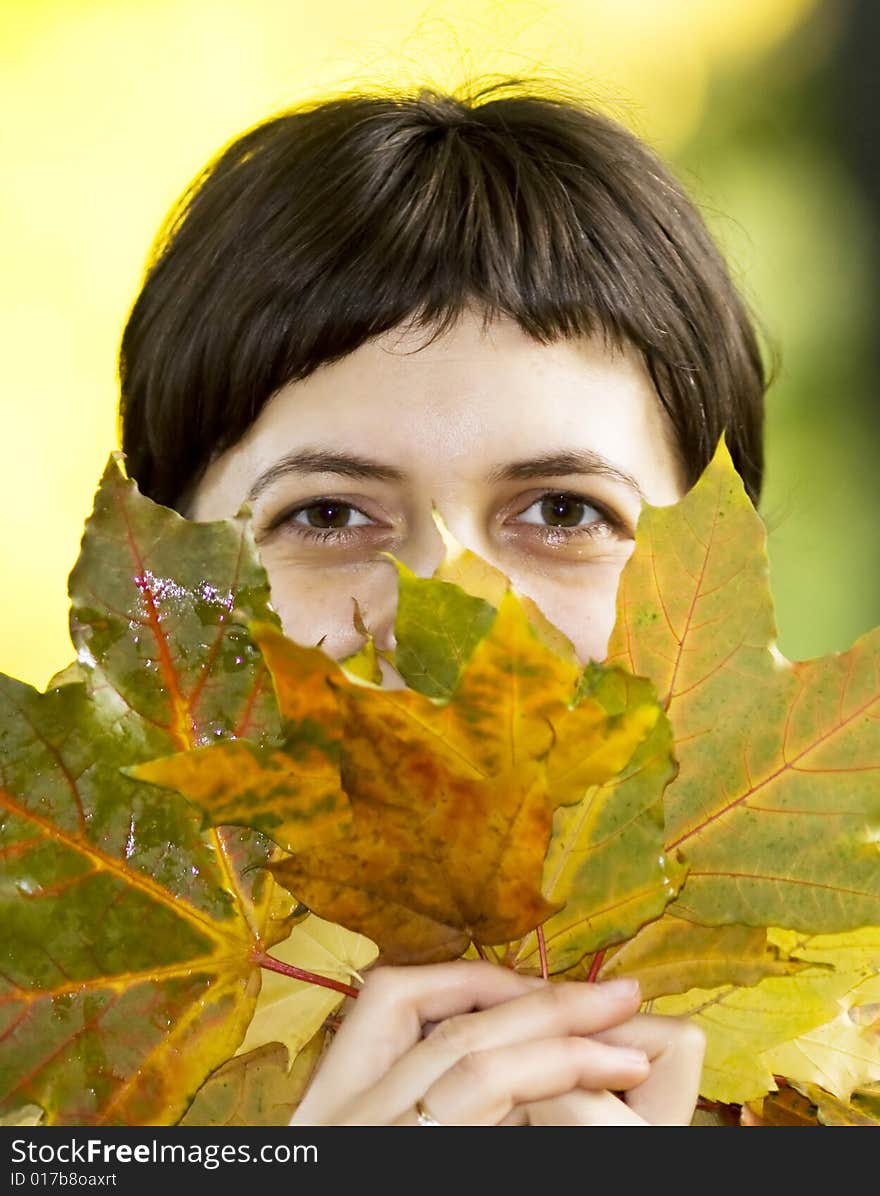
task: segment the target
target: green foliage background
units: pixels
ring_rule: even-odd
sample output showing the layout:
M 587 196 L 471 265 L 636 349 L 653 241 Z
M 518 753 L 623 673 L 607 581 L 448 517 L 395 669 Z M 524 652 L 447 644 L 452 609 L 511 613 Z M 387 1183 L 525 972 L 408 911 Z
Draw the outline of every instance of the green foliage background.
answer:
M 794 660 L 841 650 L 880 620 L 880 472 L 875 465 L 880 433 L 877 360 L 874 350 L 878 318 L 877 218 L 850 152 L 868 117 L 848 79 L 869 3 L 822 3 L 780 47 L 763 59 L 713 77 L 701 127 L 676 156 L 679 174 L 701 205 L 771 343 L 779 369 L 768 397 L 765 486 L 760 509 L 768 528 L 772 580 L 783 654 Z
M 856 143 L 880 144 L 870 94 L 860 100 L 852 82 L 860 52 L 870 84 L 879 33 L 876 0 L 443 0 L 309 3 L 305 0 L 151 0 L 33 0 L 29 4 L 0 3 L 0 96 L 10 117 L 0 129 L 4 184 L 0 190 L 3 446 L 0 462 L 0 538 L 6 548 L 0 588 L 0 670 L 41 687 L 68 657 L 66 580 L 106 455 L 117 444 L 115 357 L 123 322 L 138 289 L 150 242 L 169 207 L 201 165 L 238 131 L 291 103 L 340 88 L 434 83 L 447 88 L 492 72 L 560 75 L 653 144 L 675 167 L 706 214 L 782 360 L 768 406 L 767 485 L 761 512 L 771 528 L 770 555 L 784 653 L 798 659 L 844 648 L 880 619 L 880 565 L 875 518 L 880 482 L 872 457 L 880 426 L 875 398 L 880 367 L 872 346 L 877 318 L 876 208 L 858 178 L 851 150 Z

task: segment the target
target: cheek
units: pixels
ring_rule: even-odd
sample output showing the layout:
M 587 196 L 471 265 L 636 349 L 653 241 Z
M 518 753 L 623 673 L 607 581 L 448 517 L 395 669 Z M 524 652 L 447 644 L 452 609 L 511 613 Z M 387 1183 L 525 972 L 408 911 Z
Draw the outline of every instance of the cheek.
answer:
M 549 620 L 557 626 L 571 641 L 581 664 L 586 664 L 589 660 L 602 661 L 606 658 L 608 643 L 616 620 L 616 597 L 619 579 L 627 557 L 622 556 L 618 561 L 582 567 L 576 570 L 571 578 L 523 578 L 521 582 L 514 579 L 514 584 L 518 590 L 532 598 Z
M 396 572 L 390 563 L 381 562 L 359 567 L 306 567 L 273 560 L 270 553 L 263 556 L 272 589 L 272 601 L 286 635 L 304 645 L 313 646 L 325 636 L 322 648 L 333 659 L 341 659 L 360 649 L 363 641 L 353 624 L 354 598 L 379 648 L 392 648 L 397 594 Z M 567 575 L 537 576 L 533 573 L 509 574 L 515 588 L 535 601 L 544 613 L 572 642 L 580 662 L 605 659 L 616 616 L 616 596 L 620 575 L 630 553 L 622 553 L 617 560 L 574 567 Z
M 354 603 L 356 599 L 365 623 L 380 648 L 391 647 L 397 584 L 394 566 L 383 562 L 360 568 L 327 568 L 320 570 L 273 561 L 271 554 L 265 554 L 264 562 L 270 581 L 273 605 L 279 616 L 285 634 L 303 645 L 314 646 L 325 636 L 321 649 L 338 661 L 362 647 L 363 638 L 354 627 Z

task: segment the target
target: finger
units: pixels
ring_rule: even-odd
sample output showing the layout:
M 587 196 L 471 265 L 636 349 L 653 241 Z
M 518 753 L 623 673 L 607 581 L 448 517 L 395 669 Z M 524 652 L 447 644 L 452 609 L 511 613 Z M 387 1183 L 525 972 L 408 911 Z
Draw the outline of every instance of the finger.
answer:
M 523 1120 L 506 1120 L 500 1124 L 515 1124 L 537 1126 L 645 1126 L 650 1124 L 610 1091 L 594 1091 L 574 1090 L 561 1096 L 533 1102 L 525 1106 L 519 1106 L 512 1111 L 511 1117 L 521 1116 Z
M 437 1025 L 430 1034 L 402 1056 L 373 1090 L 372 1099 L 384 1107 L 390 1120 L 409 1107 L 441 1076 L 466 1056 L 534 1040 L 590 1035 L 631 1017 L 639 1005 L 639 989 L 635 981 L 595 983 L 552 983 L 486 1010 L 449 1017 Z M 598 1054 L 610 1062 L 614 1059 L 614 1045 L 598 1044 L 606 1048 Z M 644 1078 L 647 1070 L 643 1069 L 636 1074 L 636 1081 Z M 639 1057 L 647 1068 L 643 1053 L 637 1048 Z
M 651 1063 L 650 1074 L 644 1081 L 626 1092 L 626 1104 L 652 1125 L 687 1125 L 691 1123 L 699 1091 L 705 1047 L 705 1034 L 695 1022 L 666 1016 L 640 1014 L 619 1025 L 598 1033 L 597 1037 L 608 1044 L 641 1048 Z
M 478 1126 L 495 1125 L 504 1120 L 515 1106 L 562 1095 L 579 1086 L 586 1088 L 632 1087 L 646 1072 L 648 1064 L 643 1054 L 609 1047 L 591 1039 L 570 1037 L 538 1040 L 465 1055 L 428 1088 L 423 1097 L 424 1104 L 442 1125 Z M 415 1108 L 411 1104 L 392 1124 L 411 1125 L 418 1123 Z M 359 1111 L 352 1110 L 352 1116 L 358 1118 L 348 1124 L 376 1124 L 358 1117 Z
M 548 982 L 482 961 L 458 961 L 435 965 L 380 967 L 370 972 L 356 1000 L 352 1002 L 296 1116 L 310 1115 L 326 1093 L 337 1103 L 340 1091 L 354 1096 L 385 1074 L 395 1061 L 421 1039 L 423 1023 L 489 1007 L 518 997 L 539 987 L 548 987 Z

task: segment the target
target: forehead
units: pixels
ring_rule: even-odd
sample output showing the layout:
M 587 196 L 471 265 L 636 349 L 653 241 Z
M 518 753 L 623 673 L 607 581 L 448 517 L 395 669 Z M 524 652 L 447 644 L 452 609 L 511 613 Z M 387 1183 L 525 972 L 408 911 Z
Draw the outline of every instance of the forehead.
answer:
M 231 486 L 243 496 L 259 473 L 296 448 L 320 446 L 373 457 L 434 488 L 445 481 L 477 481 L 494 467 L 550 451 L 585 449 L 598 453 L 638 480 L 651 502 L 673 501 L 682 482 L 671 429 L 638 352 L 630 347 L 615 348 L 600 335 L 542 344 L 527 335 L 511 318 L 498 317 L 485 329 L 477 312 L 468 311 L 450 331 L 430 342 L 427 331 L 404 324 L 362 345 L 352 353 L 283 388 L 269 401 L 244 437 L 211 466 L 203 482 Z

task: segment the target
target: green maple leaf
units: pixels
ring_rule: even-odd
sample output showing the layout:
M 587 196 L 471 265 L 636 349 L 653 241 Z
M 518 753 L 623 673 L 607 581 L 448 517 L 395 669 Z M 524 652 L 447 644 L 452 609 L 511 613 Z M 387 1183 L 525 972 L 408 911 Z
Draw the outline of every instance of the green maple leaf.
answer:
M 662 918 L 627 945 L 594 958 L 592 975 L 608 976 L 629 965 L 638 974 L 648 963 L 649 989 L 660 997 L 655 1010 L 695 1018 L 708 1034 L 703 1096 L 729 1102 L 752 1100 L 775 1088 L 776 1073 L 821 1085 L 835 1098 L 849 1099 L 848 1076 L 861 1083 L 880 1079 L 880 1053 L 875 1036 L 856 1023 L 839 1025 L 840 1010 L 872 1005 L 877 952 L 855 952 L 846 936 L 834 938 L 822 958 L 793 948 L 780 926 L 815 944 L 810 933 L 853 931 L 860 945 L 880 922 L 880 628 L 860 638 L 849 651 L 806 662 L 788 662 L 778 652 L 763 524 L 750 503 L 723 442 L 694 489 L 673 507 L 643 509 L 635 549 L 622 577 L 608 661 L 652 676 L 673 727 L 679 772 L 664 794 L 665 852 L 677 854 L 688 867 L 684 884 Z M 707 927 L 758 929 L 764 938 L 753 987 L 745 988 L 733 957 L 725 970 L 716 958 L 694 972 Z M 632 950 L 646 935 L 651 948 L 646 961 Z M 821 961 L 822 973 L 806 965 Z
M 675 507 L 645 508 L 639 523 L 636 549 L 624 572 L 618 595 L 618 618 L 609 649 L 609 661 L 652 679 L 672 722 L 680 771 L 664 797 L 666 851 L 679 853 L 688 863 L 688 877 L 671 911 L 702 924 L 736 923 L 829 932 L 880 922 L 880 627 L 860 638 L 849 651 L 803 662 L 787 662 L 775 648 L 776 631 L 769 585 L 765 527 L 748 499 L 722 442 L 698 484 Z
M 760 1098 L 786 1070 L 828 1121 L 869 1119 L 880 1069 L 872 1013 L 878 998 L 880 758 L 879 628 L 842 653 L 809 662 L 786 662 L 777 652 L 763 528 L 722 445 L 697 486 L 674 507 L 644 509 L 621 585 L 608 662 L 578 666 L 569 642 L 493 568 L 447 539 L 447 556 L 432 579 L 415 578 L 400 563 L 396 650 L 385 654 L 411 688 L 383 691 L 373 642 L 340 664 L 281 635 L 245 519 L 195 526 L 141 498 L 112 463 L 105 474 L 71 582 L 71 629 L 80 662 L 43 695 L 7 678 L 1 687 L 3 928 L 12 968 L 0 993 L 0 1093 L 3 1111 L 38 1104 L 55 1120 L 142 1122 L 176 1119 L 210 1072 L 216 1122 L 282 1114 L 302 1076 L 282 1044 L 254 1042 L 247 1061 L 224 1065 L 244 1039 L 256 1007 L 258 958 L 290 930 L 294 900 L 271 881 L 274 874 L 325 918 L 385 939 L 389 958 L 454 957 L 472 940 L 493 945 L 510 966 L 569 977 L 639 976 L 656 1009 L 702 1020 L 710 1039 L 702 1095 L 731 1103 Z M 294 1046 L 311 1039 L 323 1012 L 312 1004 Z M 123 1017 L 144 1020 L 142 1032 L 123 1042 Z M 146 781 L 175 786 L 201 809 L 183 802 Z M 584 766 L 605 752 L 604 772 Z
M 353 680 L 314 649 L 303 649 L 271 629 L 251 625 L 275 684 L 289 739 L 282 749 L 252 754 L 244 774 L 237 745 L 213 747 L 157 760 L 136 769 L 137 777 L 174 787 L 204 809 L 209 822 L 240 820 L 265 830 L 293 855 L 270 866 L 275 876 L 321 917 L 344 924 L 377 941 L 387 962 L 420 962 L 458 957 L 471 942 L 492 945 L 526 933 L 558 908 L 541 894 L 542 871 L 554 808 L 577 802 L 591 785 L 617 774 L 658 720 L 657 704 L 649 687 L 637 687 L 609 711 L 583 687 L 579 668 L 550 651 L 535 633 L 518 598 L 508 590 L 493 617 L 463 653 L 475 600 L 442 582 L 421 582 L 425 604 L 439 587 L 447 621 L 440 635 L 453 654 L 456 682 L 446 699 L 435 697 L 438 675 L 423 662 L 439 660 L 436 651 L 420 655 L 419 677 L 427 692 L 385 690 Z M 324 711 L 323 738 L 316 731 L 316 709 Z M 404 587 L 420 585 L 401 568 Z
M 247 1030 L 259 994 L 260 956 L 290 931 L 293 902 L 263 868 L 277 851 L 268 839 L 230 826 L 204 832 L 188 805 L 123 774 L 123 768 L 166 751 L 234 735 L 269 743 L 279 734 L 278 712 L 260 653 L 231 612 L 236 609 L 277 624 L 246 519 L 197 526 L 141 497 L 113 459 L 105 470 L 70 583 L 72 635 L 80 663 L 73 680 L 44 692 L 0 676 L 0 932 L 4 964 L 0 987 L 0 1109 L 12 1111 L 29 1102 L 44 1108 L 49 1124 L 165 1124 L 180 1117 L 204 1077 L 233 1053 Z

